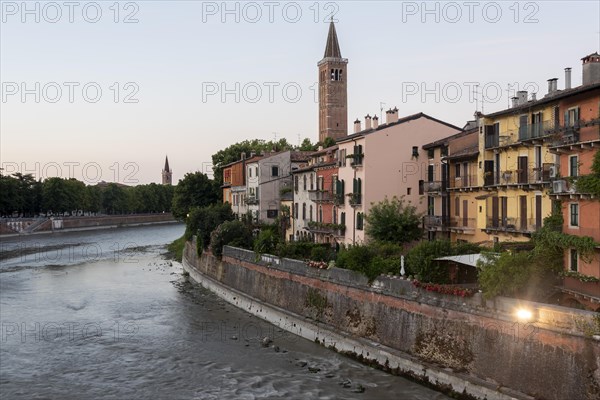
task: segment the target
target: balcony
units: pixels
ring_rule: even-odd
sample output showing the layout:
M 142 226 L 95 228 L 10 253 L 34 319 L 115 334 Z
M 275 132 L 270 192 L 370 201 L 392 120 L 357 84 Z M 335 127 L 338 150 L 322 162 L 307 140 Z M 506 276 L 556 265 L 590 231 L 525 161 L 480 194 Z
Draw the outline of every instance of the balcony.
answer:
M 253 196 L 249 196 L 248 198 L 247 196 L 245 200 L 246 204 L 247 205 L 255 205 L 259 204 L 259 200 L 257 197 Z
M 527 141 L 531 140 L 540 139 L 554 135 L 556 132 L 554 121 L 542 121 L 542 122 L 520 126 L 518 130 L 518 135 L 519 141 Z
M 309 191 L 309 199 L 314 202 L 321 203 L 329 203 L 334 201 L 334 195 L 331 191 L 319 190 L 311 190 L 313 191 Z
M 492 173 L 484 176 L 485 184 L 487 186 L 514 186 L 521 187 L 525 186 L 530 187 L 538 187 L 541 185 L 549 184 L 550 180 L 555 176 L 558 170 L 558 165 L 551 163 L 545 163 L 540 167 L 511 170 L 503 170 L 498 173 Z
M 466 174 L 468 175 L 463 175 L 459 177 L 452 177 L 450 180 L 450 184 L 449 189 L 462 189 L 476 187 L 477 185 L 477 175 Z
M 600 124 L 600 118 L 588 120 L 580 120 L 571 126 L 562 126 L 558 131 L 559 133 L 555 136 L 553 141 L 550 145 L 550 151 L 557 153 L 570 151 L 575 147 L 583 149 L 591 149 L 594 145 L 596 143 L 600 142 L 600 130 L 593 129 L 593 127 Z
M 346 227 L 342 224 L 329 223 L 310 221 L 308 224 L 308 230 L 313 233 L 331 234 L 337 236 L 343 236 L 345 232 Z
M 427 181 L 425 182 L 424 183 L 424 191 L 430 193 L 437 192 L 441 192 L 442 188 L 442 182 L 440 181 Z
M 469 234 L 475 234 L 477 223 L 476 218 L 469 218 L 455 217 L 450 219 L 449 230 L 456 233 Z
M 350 193 L 346 195 L 349 197 L 349 204 L 353 207 L 357 207 L 362 205 L 362 197 L 361 193 Z
M 425 229 L 432 231 L 443 230 L 443 228 L 448 224 L 443 223 L 445 222 L 445 218 L 442 216 L 428 215 L 423 216 L 423 221 Z
M 512 233 L 529 234 L 536 231 L 541 228 L 541 221 L 538 222 L 535 218 L 500 217 L 496 218 L 490 217 L 488 215 L 486 225 L 486 230 L 490 231 Z
M 364 154 L 362 153 L 358 153 L 356 154 L 352 154 L 348 156 L 351 159 L 350 166 L 354 168 L 361 167 L 362 167 L 363 163 Z

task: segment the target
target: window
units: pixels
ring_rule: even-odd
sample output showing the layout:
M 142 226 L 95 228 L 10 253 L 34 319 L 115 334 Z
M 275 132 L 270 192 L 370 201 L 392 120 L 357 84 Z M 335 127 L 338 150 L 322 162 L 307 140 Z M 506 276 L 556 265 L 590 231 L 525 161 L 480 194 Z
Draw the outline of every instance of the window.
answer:
M 305 220 L 306 220 L 306 203 L 303 203 L 302 208 L 302 219 Z
M 356 229 L 359 230 L 363 230 L 363 218 L 364 220 L 363 213 L 358 212 L 356 218 Z
M 248 170 L 248 176 L 251 177 L 252 177 L 252 167 L 249 167 Z
M 321 205 L 319 208 L 318 221 L 322 223 L 323 221 L 323 210 Z
M 312 223 L 313 219 L 313 207 L 311 204 L 309 207 L 309 219 Z
M 310 176 L 310 190 L 313 190 L 314 188 L 314 174 L 311 173 Z
M 272 219 L 273 219 L 277 218 L 278 210 L 267 210 L 267 218 Z
M 307 187 L 307 179 L 305 174 L 303 177 L 303 190 L 306 191 Z
M 433 159 L 435 154 L 435 152 L 434 148 L 430 148 L 429 150 L 428 148 L 428 157 L 429 159 Z
M 570 204 L 570 226 L 576 227 L 579 226 L 579 204 L 575 203 L 574 204 Z
M 333 219 L 333 223 L 336 224 L 337 224 L 338 220 L 337 211 L 338 211 L 337 207 L 333 207 L 333 214 L 332 212 Z
M 434 215 L 435 205 L 435 201 L 433 196 L 428 196 L 428 202 L 427 215 Z
M 299 188 L 299 178 L 297 174 L 294 178 L 294 191 L 297 192 L 298 192 Z
M 345 212 L 341 212 L 340 215 L 340 223 L 341 225 L 345 225 L 345 218 L 346 214 Z
M 566 111 L 565 112 L 565 116 L 564 114 L 565 120 L 565 126 L 570 127 L 578 126 L 579 124 L 579 108 L 572 108 Z
M 255 189 L 255 193 L 256 199 L 259 199 L 259 187 L 256 187 Z
M 317 190 L 324 190 L 324 177 L 322 176 L 318 176 L 317 179 Z
M 294 206 L 294 218 L 297 219 L 298 219 L 299 205 L 299 203 L 295 203 Z
M 578 254 L 576 249 L 571 249 L 570 252 L 570 260 L 569 265 L 570 271 L 578 272 Z
M 455 216 L 460 216 L 460 201 L 459 197 L 456 197 L 455 200 Z
M 440 152 L 441 157 L 445 157 L 448 156 L 448 146 L 442 146 Z
M 460 178 L 461 176 L 461 165 L 457 163 L 456 165 L 455 163 L 455 176 L 456 178 Z
M 419 180 L 419 195 L 423 195 L 424 193 L 424 182 L 423 180 Z
M 413 146 L 412 149 L 412 157 L 418 157 L 419 153 L 418 155 L 418 146 Z
M 577 177 L 578 176 L 579 168 L 578 156 L 574 155 L 569 157 L 569 176 L 573 177 Z
M 407 188 L 407 195 L 411 195 L 411 188 Z
M 271 176 L 274 177 L 280 176 L 279 175 L 279 170 L 278 166 L 272 166 L 271 168 L 272 172 Z

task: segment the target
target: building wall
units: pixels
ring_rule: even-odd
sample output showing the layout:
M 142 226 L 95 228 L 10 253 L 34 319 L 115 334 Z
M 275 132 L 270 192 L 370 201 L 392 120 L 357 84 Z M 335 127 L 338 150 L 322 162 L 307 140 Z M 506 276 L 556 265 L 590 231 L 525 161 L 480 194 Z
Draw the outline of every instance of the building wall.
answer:
M 294 229 L 295 239 L 298 240 L 305 238 L 309 237 L 308 224 L 310 220 L 310 207 L 313 206 L 313 222 L 315 219 L 315 204 L 310 200 L 309 191 L 314 189 L 316 185 L 315 178 L 315 174 L 313 170 L 301 172 L 295 172 L 293 175 L 293 179 L 298 178 L 298 183 L 297 192 L 294 182 L 294 203 L 298 205 L 298 211 L 297 218 L 294 218 Z M 305 214 L 303 217 L 303 206 L 305 206 Z M 311 178 L 312 177 L 313 186 L 311 190 Z M 306 179 L 306 189 L 304 186 L 304 182 Z
M 280 201 L 280 189 L 291 180 L 291 164 L 290 151 L 287 151 L 267 156 L 258 161 L 259 167 L 259 195 L 260 199 L 259 206 L 259 221 L 266 223 L 274 223 L 276 218 L 267 218 L 268 210 L 279 211 Z M 278 167 L 278 176 L 273 176 L 272 171 L 273 167 Z
M 258 160 L 253 161 L 246 162 L 246 190 L 247 188 L 246 196 L 246 200 L 250 199 L 255 196 L 257 189 L 259 190 L 259 199 L 261 195 L 259 187 L 260 187 L 260 177 L 258 174 Z M 259 204 L 247 204 L 247 211 L 251 212 L 254 218 L 258 219 L 259 208 Z
M 343 240 L 345 244 L 361 243 L 365 241 L 365 231 L 356 229 L 357 212 L 367 215 L 372 204 L 394 196 L 403 197 L 405 202 L 415 206 L 418 212 L 425 214 L 427 210 L 427 201 L 425 193 L 419 193 L 419 181 L 425 181 L 427 177 L 427 152 L 422 149 L 423 145 L 449 136 L 460 131 L 424 117 L 394 125 L 357 138 L 347 142 L 338 143 L 340 150 L 348 155 L 353 154 L 355 146 L 362 145 L 364 157 L 361 167 L 352 168 L 350 160 L 346 160 L 346 165 L 339 168 L 339 178 L 345 180 L 345 194 L 351 194 L 353 189 L 353 180 L 360 178 L 362 182 L 362 205 L 354 207 L 350 207 L 347 196 L 344 205 L 339 207 L 339 213 L 346 212 L 346 227 L 345 236 Z M 417 148 L 418 157 L 413 157 L 413 146 Z

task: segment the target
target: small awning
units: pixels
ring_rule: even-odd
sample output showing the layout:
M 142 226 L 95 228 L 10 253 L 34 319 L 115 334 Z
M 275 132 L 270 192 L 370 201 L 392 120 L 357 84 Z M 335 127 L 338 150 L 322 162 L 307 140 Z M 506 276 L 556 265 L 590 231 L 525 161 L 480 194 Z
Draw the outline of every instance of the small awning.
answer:
M 469 255 L 464 255 L 448 256 L 437 258 L 433 261 L 450 261 L 465 265 L 471 266 L 473 267 L 477 267 L 477 261 L 485 257 L 481 254 L 467 254 Z

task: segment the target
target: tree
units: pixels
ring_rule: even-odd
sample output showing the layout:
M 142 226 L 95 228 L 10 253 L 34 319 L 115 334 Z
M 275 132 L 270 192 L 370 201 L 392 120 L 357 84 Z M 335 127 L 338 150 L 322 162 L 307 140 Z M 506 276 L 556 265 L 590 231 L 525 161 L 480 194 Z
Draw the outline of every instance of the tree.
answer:
M 231 221 L 227 221 L 221 224 L 212 232 L 210 242 L 211 242 L 210 247 L 213 254 L 219 258 L 222 254 L 223 246 L 227 245 L 249 249 L 252 245 L 253 239 L 252 233 L 248 227 L 245 224 L 238 220 L 233 220 Z
M 403 196 L 399 198 L 395 196 L 390 200 L 386 197 L 383 201 L 373 205 L 370 212 L 366 217 L 367 224 L 366 229 L 366 233 L 373 239 L 377 241 L 404 244 L 418 239 L 422 237 L 421 222 L 421 215 L 416 212 L 416 207 L 404 202 Z
M 186 221 L 186 229 L 185 236 L 187 240 L 194 235 L 198 235 L 198 247 L 208 248 L 210 241 L 212 231 L 225 221 L 230 221 L 235 218 L 229 204 L 227 203 L 210 204 L 209 206 L 192 208 Z
M 19 211 L 21 208 L 21 203 L 19 197 L 19 183 L 17 179 L 13 177 L 9 176 L 0 175 L 0 213 L 4 216 L 11 216 L 15 211 Z
M 479 246 L 471 243 L 452 243 L 447 240 L 436 240 L 432 241 L 425 241 L 421 242 L 407 252 L 406 259 L 406 266 L 410 274 L 414 274 L 418 275 L 420 281 L 442 284 L 448 283 L 449 278 L 447 265 L 441 263 L 433 262 L 436 258 L 453 255 L 475 254 L 480 252 Z
M 127 208 L 127 195 L 124 188 L 115 183 L 110 183 L 102 190 L 102 202 L 103 208 L 107 214 L 116 214 L 123 213 Z
M 310 140 L 309 138 L 305 138 L 302 142 L 298 148 L 298 150 L 303 151 L 314 151 L 318 149 L 318 144 L 313 145 Z
M 334 139 L 331 137 L 326 137 L 323 141 L 322 143 L 317 143 L 317 148 L 319 144 L 323 146 L 323 148 L 327 148 L 335 145 L 336 143 L 335 139 Z
M 178 184 L 175 189 L 173 197 L 172 210 L 174 217 L 180 220 L 184 220 L 193 207 L 203 207 L 218 202 L 220 197 L 218 184 L 214 181 L 209 179 L 204 173 L 198 172 L 193 173 L 187 173 L 184 177 Z

